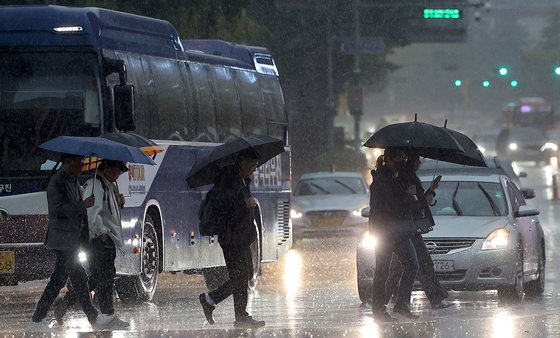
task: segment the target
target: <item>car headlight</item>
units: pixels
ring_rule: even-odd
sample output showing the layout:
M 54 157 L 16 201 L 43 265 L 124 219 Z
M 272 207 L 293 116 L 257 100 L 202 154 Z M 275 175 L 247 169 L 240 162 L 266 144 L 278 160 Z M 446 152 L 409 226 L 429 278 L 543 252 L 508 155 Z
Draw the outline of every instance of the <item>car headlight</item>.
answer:
M 87 261 L 87 257 L 85 253 L 83 252 L 79 252 L 78 257 L 79 257 L 79 261 L 82 263 Z
M 479 146 L 478 149 L 480 152 L 484 154 L 486 150 L 484 147 Z
M 541 147 L 541 151 L 549 150 L 556 151 L 558 150 L 558 146 L 556 144 L 552 143 L 546 143 Z
M 508 244 L 509 232 L 503 229 L 497 229 L 490 234 L 485 240 L 482 245 L 481 250 L 491 250 L 502 249 L 506 248 Z
M 365 205 L 361 207 L 352 211 L 353 216 L 358 217 L 362 217 L 362 210 L 366 207 L 368 206 L 366 205 Z
M 509 145 L 509 149 L 512 150 L 516 150 L 518 147 L 516 143 L 510 143 Z
M 366 250 L 374 250 L 375 248 L 375 240 L 371 235 L 370 237 L 369 231 L 366 231 L 363 236 L 362 243 L 362 247 Z
M 303 215 L 302 213 L 294 209 L 291 209 L 290 214 L 291 218 L 296 219 L 298 219 L 302 217 Z

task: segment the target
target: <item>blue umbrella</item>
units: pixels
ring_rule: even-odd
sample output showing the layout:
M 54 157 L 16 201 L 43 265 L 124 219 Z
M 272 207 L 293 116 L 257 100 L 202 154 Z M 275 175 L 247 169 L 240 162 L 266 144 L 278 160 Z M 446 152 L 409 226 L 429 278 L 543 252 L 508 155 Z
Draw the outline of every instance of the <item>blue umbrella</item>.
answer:
M 59 136 L 44 143 L 38 146 L 41 148 L 52 151 L 76 155 L 81 155 L 87 157 L 96 157 L 111 160 L 124 161 L 128 162 L 152 165 L 156 164 L 151 158 L 147 156 L 145 152 L 138 148 L 130 146 L 103 138 L 97 137 L 86 137 L 64 136 Z

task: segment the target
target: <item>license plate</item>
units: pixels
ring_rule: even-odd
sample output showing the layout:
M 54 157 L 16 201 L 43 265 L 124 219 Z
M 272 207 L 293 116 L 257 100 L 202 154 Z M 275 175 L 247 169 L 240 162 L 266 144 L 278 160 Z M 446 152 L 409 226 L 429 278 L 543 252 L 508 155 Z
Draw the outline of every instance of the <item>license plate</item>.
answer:
M 0 273 L 13 273 L 14 271 L 14 254 L 15 253 L 6 251 L 4 252 L 0 252 Z
M 436 272 L 450 272 L 455 271 L 454 265 L 454 261 L 450 260 L 440 260 L 436 261 L 433 261 L 434 265 L 434 268 Z
M 313 225 L 316 226 L 338 226 L 342 225 L 343 220 L 341 219 L 320 219 L 322 220 L 317 220 L 313 221 Z

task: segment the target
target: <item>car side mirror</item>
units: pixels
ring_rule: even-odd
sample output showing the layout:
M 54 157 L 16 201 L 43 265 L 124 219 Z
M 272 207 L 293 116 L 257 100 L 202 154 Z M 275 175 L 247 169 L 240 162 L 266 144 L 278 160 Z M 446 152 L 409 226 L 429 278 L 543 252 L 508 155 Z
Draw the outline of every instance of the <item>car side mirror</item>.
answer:
M 518 177 L 522 178 L 526 178 L 528 176 L 527 172 L 522 171 L 522 173 L 521 171 L 518 175 Z
M 520 217 L 535 216 L 540 214 L 540 210 L 536 206 L 530 205 L 524 205 L 519 207 L 519 210 L 514 212 L 514 216 L 517 217 L 515 218 Z
M 535 189 L 527 188 L 522 188 L 520 190 L 525 199 L 531 199 L 536 197 L 536 193 Z
M 364 207 L 361 211 L 361 216 L 364 217 L 368 218 L 370 214 L 370 207 L 368 206 L 369 207 Z

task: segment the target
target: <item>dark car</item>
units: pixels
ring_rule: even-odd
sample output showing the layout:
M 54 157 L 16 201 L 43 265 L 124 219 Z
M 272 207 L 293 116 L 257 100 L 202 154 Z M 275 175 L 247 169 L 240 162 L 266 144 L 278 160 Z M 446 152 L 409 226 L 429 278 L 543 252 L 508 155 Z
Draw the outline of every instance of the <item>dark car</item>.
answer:
M 502 156 L 506 157 L 512 161 L 535 161 L 536 163 L 545 162 L 549 162 L 551 157 L 556 157 L 558 152 L 558 146 L 547 139 L 546 135 L 542 133 L 539 129 L 530 127 L 522 127 L 518 128 L 504 128 L 499 134 L 496 145 L 496 149 L 498 156 Z

